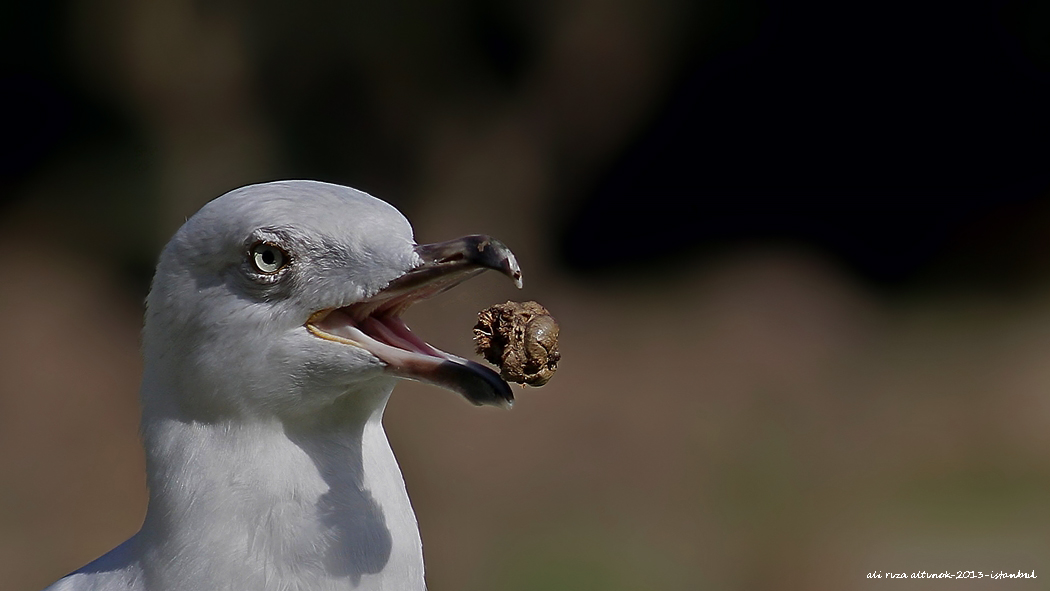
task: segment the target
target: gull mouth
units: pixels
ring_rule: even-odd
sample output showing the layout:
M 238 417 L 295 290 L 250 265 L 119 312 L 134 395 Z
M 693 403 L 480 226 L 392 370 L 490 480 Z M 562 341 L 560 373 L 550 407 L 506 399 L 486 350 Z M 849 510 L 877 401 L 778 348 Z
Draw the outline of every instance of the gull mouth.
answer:
M 394 280 L 372 297 L 345 307 L 327 309 L 316 312 L 304 323 L 307 330 L 319 338 L 365 349 L 384 363 L 386 372 L 399 377 L 436 385 L 459 393 L 475 405 L 511 406 L 514 399 L 510 386 L 494 371 L 478 363 L 437 349 L 414 334 L 401 318 L 401 314 L 414 303 L 442 292 L 487 269 L 496 270 L 509 277 L 521 288 L 521 273 L 513 253 L 499 241 L 487 236 L 475 235 L 441 243 L 416 246 L 423 263 Z

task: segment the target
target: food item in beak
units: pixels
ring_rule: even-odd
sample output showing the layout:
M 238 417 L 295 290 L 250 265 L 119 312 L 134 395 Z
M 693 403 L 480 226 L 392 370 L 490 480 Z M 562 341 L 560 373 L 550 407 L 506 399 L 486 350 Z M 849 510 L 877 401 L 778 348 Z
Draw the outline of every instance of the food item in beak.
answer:
M 476 349 L 487 361 L 500 368 L 502 378 L 507 381 L 537 386 L 543 386 L 554 374 L 561 356 L 558 350 L 559 326 L 545 307 L 534 301 L 522 302 L 509 301 L 503 304 L 497 304 L 479 312 L 478 321 L 473 330 Z

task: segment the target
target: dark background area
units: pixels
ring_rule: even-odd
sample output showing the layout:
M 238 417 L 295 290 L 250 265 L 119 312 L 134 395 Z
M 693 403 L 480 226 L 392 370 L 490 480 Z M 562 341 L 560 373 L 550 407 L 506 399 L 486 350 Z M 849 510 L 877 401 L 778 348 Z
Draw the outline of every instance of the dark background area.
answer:
M 1050 185 L 1046 163 L 1050 154 L 1050 58 L 1048 9 L 1033 3 L 881 3 L 877 5 L 807 2 L 777 2 L 725 7 L 726 28 L 719 39 L 689 47 L 682 70 L 651 120 L 605 169 L 565 227 L 563 258 L 576 269 L 606 269 L 629 261 L 640 264 L 678 252 L 757 240 L 801 241 L 831 252 L 866 279 L 885 284 L 912 283 L 940 264 L 953 262 L 953 279 L 971 283 L 1017 280 L 1031 271 L 1033 247 L 1045 257 L 1045 244 L 1025 223 Z M 1018 231 L 1025 233 L 1019 251 L 973 256 Z M 638 238 L 634 251 L 612 248 L 625 233 Z M 998 219 L 1001 235 L 979 236 L 989 217 Z
M 751 242 L 803 243 L 829 252 L 861 276 L 879 285 L 908 285 L 932 276 L 976 286 L 1016 284 L 1038 275 L 1047 244 L 1030 218 L 1044 220 L 1050 147 L 1050 10 L 1044 1 L 874 4 L 726 1 L 679 5 L 666 76 L 649 109 L 628 124 L 629 133 L 581 173 L 570 140 L 555 157 L 567 187 L 549 197 L 558 234 L 558 262 L 573 272 L 611 273 Z M 271 2 L 246 10 L 244 41 L 252 55 L 252 85 L 293 175 L 364 185 L 401 203 L 410 202 L 421 125 L 439 104 L 509 101 L 536 69 L 544 38 L 543 7 L 518 3 L 458 2 L 439 7 L 402 2 L 383 8 L 313 2 L 294 9 Z M 3 98 L 8 120 L 2 163 L 5 201 L 17 200 L 18 188 L 65 152 L 103 148 L 150 168 L 141 126 L 130 113 L 88 89 L 67 56 L 70 8 L 67 2 L 41 2 L 5 8 Z M 376 77 L 401 86 L 398 106 L 383 105 L 384 94 L 370 87 Z M 135 272 L 148 276 L 150 256 L 136 255 Z M 63 207 L 76 207 L 84 195 L 70 195 Z M 102 210 L 126 206 L 116 196 Z
M 144 508 L 136 408 L 138 326 L 156 254 L 179 224 L 207 200 L 241 185 L 282 178 L 311 178 L 356 186 L 394 204 L 411 219 L 421 242 L 481 231 L 511 244 L 526 270 L 526 292 L 515 294 L 494 280 L 432 304 L 441 319 L 419 312 L 412 325 L 440 347 L 467 352 L 473 313 L 501 298 L 538 299 L 563 321 L 565 360 L 559 376 L 506 416 L 483 413 L 414 385 L 399 386 L 386 421 L 421 521 L 431 589 L 748 589 L 861 588 L 874 570 L 1045 569 L 1049 564 L 1050 418 L 1050 281 L 1050 3 L 1040 1 L 834 3 L 739 0 L 664 0 L 300 2 L 65 0 L 0 5 L 0 104 L 4 119 L 0 160 L 0 250 L 8 258 L 0 333 L 0 566 L 18 590 L 38 588 L 134 533 Z

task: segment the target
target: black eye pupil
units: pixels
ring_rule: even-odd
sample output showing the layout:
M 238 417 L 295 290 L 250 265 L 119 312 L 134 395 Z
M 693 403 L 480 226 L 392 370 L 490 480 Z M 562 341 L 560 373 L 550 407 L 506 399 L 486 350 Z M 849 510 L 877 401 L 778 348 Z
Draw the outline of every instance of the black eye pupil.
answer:
M 262 254 L 262 258 L 264 262 L 268 265 L 275 263 L 275 253 L 271 250 L 265 250 Z

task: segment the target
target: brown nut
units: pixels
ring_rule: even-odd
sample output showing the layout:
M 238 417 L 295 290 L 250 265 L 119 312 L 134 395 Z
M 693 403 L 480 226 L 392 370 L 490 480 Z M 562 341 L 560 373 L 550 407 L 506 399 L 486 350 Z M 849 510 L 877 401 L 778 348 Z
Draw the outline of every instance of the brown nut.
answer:
M 478 322 L 473 329 L 477 352 L 484 356 L 486 360 L 500 368 L 502 378 L 507 381 L 538 386 L 544 385 L 555 373 L 560 356 L 557 348 L 559 331 L 558 324 L 543 306 L 534 301 L 522 302 L 509 302 L 495 305 L 480 312 Z

